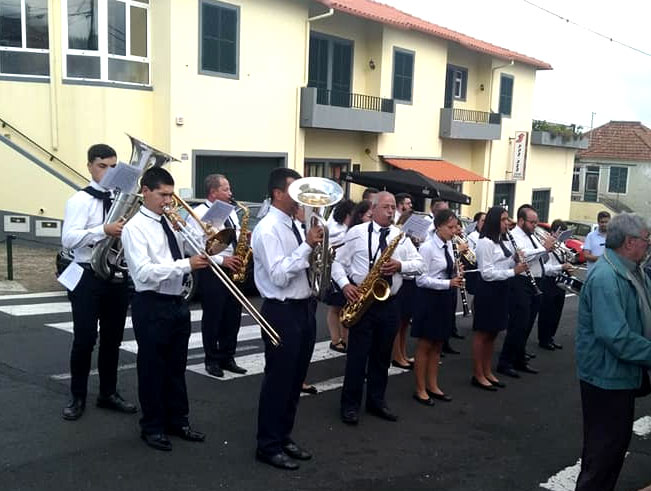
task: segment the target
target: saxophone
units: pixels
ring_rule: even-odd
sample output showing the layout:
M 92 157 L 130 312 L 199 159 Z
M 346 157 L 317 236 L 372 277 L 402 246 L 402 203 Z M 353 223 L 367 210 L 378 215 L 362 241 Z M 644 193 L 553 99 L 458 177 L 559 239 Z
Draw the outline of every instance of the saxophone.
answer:
M 247 276 L 247 267 L 252 255 L 252 251 L 248 243 L 248 224 L 250 213 L 249 208 L 236 201 L 232 202 L 243 210 L 243 214 L 240 223 L 240 234 L 234 251 L 234 255 L 240 258 L 242 262 L 242 266 L 237 271 L 232 273 L 232 280 L 237 283 L 243 283 Z
M 406 235 L 402 231 L 398 236 L 394 238 L 381 255 L 358 288 L 360 299 L 356 302 L 347 302 L 341 310 L 339 315 L 339 319 L 343 326 L 349 328 L 358 322 L 364 314 L 370 307 L 374 300 L 383 301 L 389 298 L 390 294 L 390 286 L 386 280 L 382 278 L 381 271 L 381 267 L 390 259 L 402 238 Z

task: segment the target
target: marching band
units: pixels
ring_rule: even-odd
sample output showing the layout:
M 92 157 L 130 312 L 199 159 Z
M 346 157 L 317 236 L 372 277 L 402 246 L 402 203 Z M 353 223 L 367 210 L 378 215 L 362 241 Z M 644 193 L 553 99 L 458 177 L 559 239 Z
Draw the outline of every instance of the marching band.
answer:
M 218 225 L 201 222 L 216 202 L 235 203 L 227 177 L 217 173 L 205 178 L 206 199 L 184 221 L 173 208 L 178 205 L 172 176 L 158 164 L 144 168 L 140 180 L 141 203 L 116 221 L 106 222 L 116 202 L 116 192 L 100 185 L 104 174 L 118 161 L 114 150 L 106 145 L 93 145 L 88 151 L 88 168 L 92 178 L 90 186 L 75 194 L 67 203 L 62 238 L 63 246 L 74 251 L 74 264 L 83 269 L 79 283 L 68 289 L 73 312 L 74 338 L 71 353 L 71 399 L 61 415 L 67 420 L 78 420 L 85 411 L 91 356 L 99 328 L 99 407 L 126 413 L 137 413 L 137 407 L 122 398 L 117 389 L 118 356 L 129 302 L 138 349 L 137 366 L 141 437 L 150 448 L 171 451 L 170 435 L 200 443 L 206 436 L 190 426 L 185 374 L 191 325 L 189 309 L 181 294 L 189 274 L 196 272 L 203 313 L 201 324 L 206 373 L 222 378 L 225 370 L 244 375 L 247 371 L 236 363 L 235 352 L 242 308 L 253 309 L 230 278 L 241 278 L 252 250 L 254 282 L 263 300 L 258 319 L 263 331 L 265 367 L 259 396 L 256 459 L 275 467 L 292 471 L 313 455 L 291 437 L 299 400 L 315 344 L 317 297 L 327 303 L 332 349 L 347 355 L 340 404 L 340 419 L 347 425 L 358 425 L 366 385 L 365 411 L 389 422 L 398 420 L 385 398 L 390 364 L 415 372 L 414 400 L 425 406 L 453 399 L 438 385 L 440 357 L 455 329 L 457 297 L 460 291 L 465 314 L 473 315 L 472 386 L 492 392 L 507 386 L 493 373 L 493 347 L 500 331 L 507 330 L 496 373 L 519 378 L 521 372 L 538 373 L 529 363 L 525 347 L 537 315 L 541 348 L 561 349 L 554 339 L 565 296 L 554 280 L 559 273 L 572 270 L 565 256 L 559 253 L 553 233 L 540 238 L 537 211 L 527 204 L 517 211 L 517 224 L 510 232 L 508 212 L 499 206 L 475 215 L 475 227 L 467 237 L 460 237 L 461 221 L 443 200 L 432 202 L 432 223 L 423 241 L 405 233 L 405 219 L 412 215 L 410 195 L 399 194 L 400 213 L 396 209 L 396 196 L 386 191 L 370 190 L 362 204 L 342 200 L 329 224 L 323 220 L 303 229 L 295 223 L 299 208 L 309 202 L 323 213 L 334 200 L 328 195 L 334 183 L 319 186 L 320 178 L 303 179 L 294 169 L 278 168 L 271 172 L 268 183 L 269 209 L 251 233 L 247 228 L 248 212 L 241 222 L 234 207 Z M 119 238 L 135 294 L 130 298 L 126 278 L 103 278 L 91 265 L 91 255 L 105 237 Z M 411 336 L 417 339 L 414 364 L 407 358 L 404 338 L 411 323 Z M 301 199 L 296 197 L 296 184 L 300 178 Z

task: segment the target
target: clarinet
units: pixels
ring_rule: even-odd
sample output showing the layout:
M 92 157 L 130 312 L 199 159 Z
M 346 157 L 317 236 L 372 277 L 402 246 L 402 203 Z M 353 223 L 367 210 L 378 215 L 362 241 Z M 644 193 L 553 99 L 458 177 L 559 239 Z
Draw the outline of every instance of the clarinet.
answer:
M 462 280 L 462 285 L 460 288 L 460 294 L 462 302 L 463 316 L 466 317 L 472 314 L 469 304 L 467 296 L 467 292 L 465 286 L 465 279 Z M 452 246 L 455 263 L 456 270 L 461 274 L 460 267 L 460 256 L 458 251 L 457 244 L 453 240 Z
M 528 279 L 534 290 L 535 296 L 542 295 L 542 292 L 539 288 L 532 274 L 528 269 L 524 272 Z M 520 250 L 517 245 L 511 233 L 507 230 L 506 235 L 511 244 L 514 249 L 516 256 L 519 260 L 521 259 Z

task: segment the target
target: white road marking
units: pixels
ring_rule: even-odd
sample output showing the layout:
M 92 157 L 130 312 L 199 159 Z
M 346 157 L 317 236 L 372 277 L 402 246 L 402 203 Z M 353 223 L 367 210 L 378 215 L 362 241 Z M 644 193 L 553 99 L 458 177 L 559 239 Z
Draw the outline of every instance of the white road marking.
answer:
M 32 293 L 24 294 L 16 294 L 0 295 L 0 301 L 5 300 L 12 300 L 33 299 L 55 297 L 63 297 L 67 295 L 67 291 L 53 291 L 51 292 Z
M 64 302 L 31 304 L 8 305 L 0 306 L 0 312 L 2 312 L 14 316 L 29 316 L 53 314 L 66 313 L 71 313 L 71 304 L 66 301 Z
M 343 382 L 344 378 L 343 375 L 338 377 L 332 378 L 321 382 L 311 383 L 311 385 L 315 386 L 320 393 L 338 389 L 343 386 Z M 410 372 L 410 370 L 406 370 L 394 367 L 390 367 L 388 371 L 389 376 L 404 374 Z M 306 397 L 314 394 L 301 393 L 301 397 Z
M 637 436 L 642 437 L 646 437 L 651 434 L 651 416 L 645 416 L 635 421 L 633 427 L 633 431 Z

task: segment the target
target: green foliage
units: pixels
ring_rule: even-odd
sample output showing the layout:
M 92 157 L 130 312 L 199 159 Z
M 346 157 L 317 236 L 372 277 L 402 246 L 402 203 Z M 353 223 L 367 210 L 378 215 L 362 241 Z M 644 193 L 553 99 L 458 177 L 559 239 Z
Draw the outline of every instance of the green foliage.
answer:
M 539 131 L 548 132 L 555 137 L 561 137 L 564 142 L 581 139 L 583 135 L 583 127 L 572 124 L 573 125 L 566 125 L 538 120 L 533 120 L 532 129 L 534 131 Z

